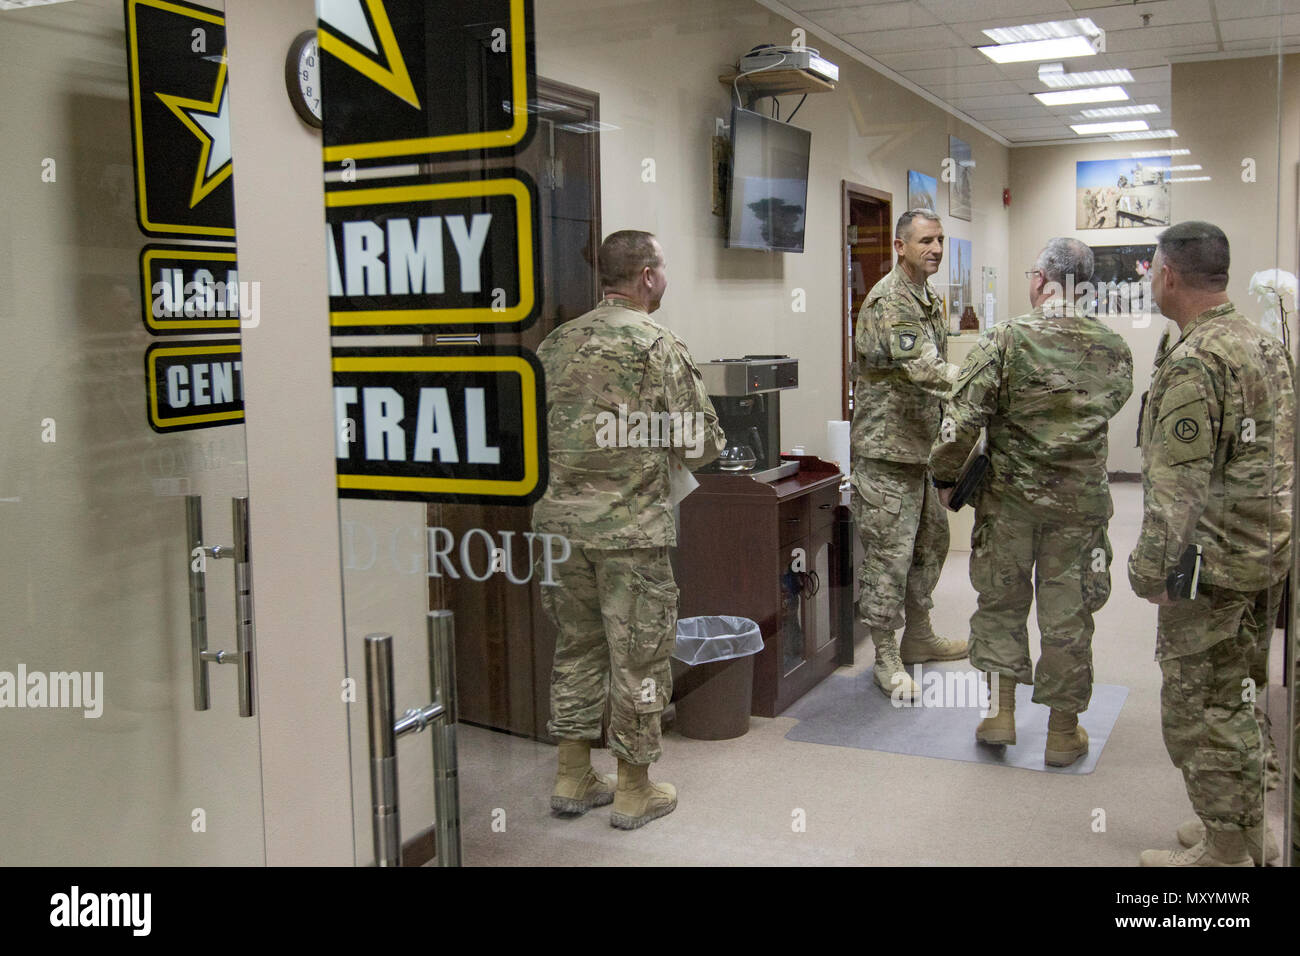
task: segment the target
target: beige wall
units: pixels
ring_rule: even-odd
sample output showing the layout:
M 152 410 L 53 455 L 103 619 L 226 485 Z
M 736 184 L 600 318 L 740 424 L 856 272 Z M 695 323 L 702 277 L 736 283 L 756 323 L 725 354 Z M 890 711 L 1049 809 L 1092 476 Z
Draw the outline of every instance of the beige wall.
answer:
M 1285 57 L 1281 137 L 1278 133 L 1279 83 L 1277 58 L 1253 58 L 1174 64 L 1171 126 L 1180 133 L 1177 139 L 1012 149 L 1011 155 L 1012 202 L 1010 237 L 1010 315 L 1028 311 L 1028 285 L 1024 274 L 1048 237 L 1073 236 L 1093 245 L 1154 244 L 1159 228 L 1088 230 L 1075 229 L 1075 162 L 1128 157 L 1133 152 L 1169 146 L 1190 149 L 1190 155 L 1174 157 L 1175 165 L 1201 164 L 1204 170 L 1175 175 L 1212 176 L 1212 181 L 1172 184 L 1171 221 L 1207 220 L 1222 226 L 1231 241 L 1233 264 L 1228 294 L 1245 315 L 1258 318 L 1264 307 L 1246 291 L 1251 273 L 1274 267 L 1296 272 L 1296 170 L 1300 152 L 1300 56 Z M 1151 322 L 1125 317 L 1107 321 L 1127 339 L 1134 356 L 1134 395 L 1112 422 L 1109 467 L 1112 471 L 1139 472 L 1142 463 L 1134 441 L 1140 397 L 1149 384 L 1156 343 L 1166 322 L 1157 314 Z M 1256 160 L 1256 182 L 1242 181 L 1242 159 Z
M 605 233 L 621 228 L 647 228 L 661 236 L 668 259 L 669 291 L 657 318 L 684 337 L 698 361 L 755 353 L 781 353 L 799 357 L 801 385 L 782 399 L 784 448 L 803 443 L 810 452 L 827 454 L 825 421 L 841 416 L 841 180 L 892 192 L 895 217 L 905 209 L 909 167 L 938 179 L 950 132 L 970 143 L 975 163 L 972 223 L 947 217 L 947 187 L 939 183 L 939 205 L 948 235 L 972 240 L 974 288 L 984 264 L 998 268 L 1000 310 L 1006 296 L 1008 217 L 1000 197 L 1008 178 L 1008 149 L 968 125 L 830 47 L 812 32 L 806 41 L 841 66 L 841 81 L 836 92 L 809 96 L 794 123 L 813 132 L 805 253 L 777 254 L 723 248 L 723 220 L 711 214 L 710 142 L 716 117 L 729 118 L 731 94 L 716 78 L 756 43 L 790 43 L 792 24 L 747 0 L 700 3 L 684 0 L 653 4 L 623 0 L 593 4 L 584 0 L 548 0 L 538 4 L 538 74 L 595 91 L 601 96 L 601 120 L 618 128 L 601 133 L 602 223 Z M 657 182 L 642 183 L 642 162 L 655 159 Z M 807 312 L 791 311 L 795 289 L 805 290 Z M 794 108 L 798 97 L 782 97 L 783 115 Z M 947 262 L 938 277 L 947 282 Z

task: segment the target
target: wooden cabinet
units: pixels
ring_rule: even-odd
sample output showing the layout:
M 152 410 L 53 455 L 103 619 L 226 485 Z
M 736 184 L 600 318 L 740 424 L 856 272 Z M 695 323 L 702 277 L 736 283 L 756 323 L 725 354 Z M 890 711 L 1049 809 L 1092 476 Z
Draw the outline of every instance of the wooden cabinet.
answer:
M 839 471 L 833 464 L 802 456 L 798 474 L 769 484 L 741 475 L 699 474 L 700 487 L 682 502 L 677 578 L 681 594 L 680 616 L 738 615 L 758 622 L 766 647 L 755 659 L 753 714 L 775 717 L 836 668 L 841 636 L 831 594 L 839 589 L 842 574 L 837 555 L 837 519 Z

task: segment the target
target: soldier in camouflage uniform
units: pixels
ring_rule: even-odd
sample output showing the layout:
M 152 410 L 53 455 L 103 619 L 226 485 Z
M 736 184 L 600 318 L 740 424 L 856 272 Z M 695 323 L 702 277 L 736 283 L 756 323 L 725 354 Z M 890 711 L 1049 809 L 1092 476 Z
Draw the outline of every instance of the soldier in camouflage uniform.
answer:
M 1263 745 L 1250 691 L 1252 670 L 1271 636 L 1290 562 L 1294 410 L 1292 362 L 1281 343 L 1238 314 L 1226 295 L 1230 248 L 1222 231 L 1208 222 L 1187 222 L 1161 233 L 1151 271 L 1153 297 L 1163 313 L 1178 324 L 1183 335 L 1157 368 L 1142 424 L 1144 515 L 1139 541 L 1128 562 L 1133 592 L 1159 605 L 1156 656 L 1162 671 L 1162 731 L 1170 757 L 1181 770 L 1197 818 L 1179 828 L 1180 839 L 1204 827 L 1202 838 L 1187 850 L 1142 852 L 1143 866 L 1248 865 L 1277 853 L 1264 829 Z M 1202 547 L 1199 587 L 1195 600 L 1171 598 L 1166 577 L 1191 545 Z
M 874 680 L 884 693 L 916 700 L 921 692 L 903 665 L 934 660 L 954 660 L 966 656 L 966 642 L 947 641 L 934 634 L 930 624 L 931 597 L 946 557 L 949 540 L 947 517 L 930 482 L 926 461 L 941 420 L 941 401 L 948 393 L 959 369 L 946 361 L 947 332 L 940 301 L 927 282 L 942 262 L 943 232 L 939 218 L 930 210 L 913 210 L 900 216 L 893 242 L 899 263 L 872 288 L 859 313 L 855 337 L 855 404 L 851 430 L 851 511 L 866 553 L 858 572 L 858 612 L 875 646 Z M 901 648 L 895 637 L 896 628 L 905 624 Z
M 930 467 L 945 504 L 982 427 L 987 429 L 990 468 L 976 496 L 969 574 L 980 600 L 971 621 L 970 662 L 989 675 L 998 700 L 997 709 L 977 727 L 976 736 L 982 743 L 1004 745 L 1016 743 L 1014 712 L 1017 682 L 1034 685 L 1033 701 L 1051 707 L 1045 762 L 1054 766 L 1067 766 L 1087 752 L 1087 734 L 1076 720 L 1091 698 L 1093 615 L 1109 598 L 1111 548 L 1105 531 L 1113 509 L 1107 478 L 1108 423 L 1132 394 L 1132 354 L 1122 338 L 1097 319 L 1080 313 L 1062 291 L 1092 280 L 1092 250 L 1076 239 L 1051 239 L 1029 274 L 1032 312 L 987 330 L 961 368 L 940 434 L 930 453 Z M 1042 651 L 1035 671 L 1030 656 L 1026 621 L 1032 600 L 1036 601 Z
M 604 297 L 595 309 L 556 328 L 537 350 L 546 380 L 550 478 L 546 492 L 534 508 L 533 529 L 565 536 L 573 547 L 570 559 L 557 568 L 557 586 L 542 588 L 543 603 L 558 632 L 552 675 L 550 733 L 559 738 L 559 767 L 551 807 L 572 814 L 613 801 L 611 824 L 627 830 L 673 811 L 677 793 L 671 785 L 650 783 L 647 767 L 660 757 L 660 714 L 672 695 L 669 655 L 674 647 L 678 595 L 667 550 L 677 542 L 669 486 L 670 456 L 679 456 L 691 470 L 715 460 L 726 442 L 715 411 L 684 342 L 648 317 L 659 307 L 667 283 L 662 249 L 651 234 L 631 230 L 611 234 L 600 247 L 599 266 Z M 593 772 L 589 745 L 599 736 L 607 699 L 610 707 L 609 744 L 618 761 L 618 781 Z M 646 420 L 675 428 L 643 427 Z

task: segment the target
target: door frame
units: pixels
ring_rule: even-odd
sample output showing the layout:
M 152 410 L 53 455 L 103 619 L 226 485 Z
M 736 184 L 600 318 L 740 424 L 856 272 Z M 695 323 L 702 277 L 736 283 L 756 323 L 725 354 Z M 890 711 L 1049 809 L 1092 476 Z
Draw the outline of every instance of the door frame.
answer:
M 850 219 L 850 206 L 853 199 L 875 200 L 886 204 L 886 226 L 892 223 L 892 193 L 842 179 L 841 184 L 841 218 L 840 241 L 843 252 L 841 259 L 842 280 L 841 284 L 842 298 L 841 314 L 843 321 L 841 340 L 841 411 L 843 420 L 850 420 L 849 402 L 850 370 L 853 360 L 853 317 L 851 313 L 851 265 L 847 239 L 847 230 Z

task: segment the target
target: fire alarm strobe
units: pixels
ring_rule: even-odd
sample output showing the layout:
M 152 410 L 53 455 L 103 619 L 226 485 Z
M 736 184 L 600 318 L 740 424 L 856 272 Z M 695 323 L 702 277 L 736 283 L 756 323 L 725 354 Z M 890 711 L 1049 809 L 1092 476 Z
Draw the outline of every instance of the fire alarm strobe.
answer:
M 789 47 L 777 47 L 769 45 L 761 45 L 754 48 L 740 61 L 739 68 L 741 74 L 765 68 L 780 69 L 799 69 L 832 83 L 837 82 L 839 77 L 839 70 L 838 66 L 821 57 L 817 50 L 809 48 L 796 49 Z

